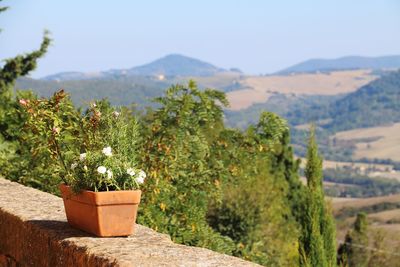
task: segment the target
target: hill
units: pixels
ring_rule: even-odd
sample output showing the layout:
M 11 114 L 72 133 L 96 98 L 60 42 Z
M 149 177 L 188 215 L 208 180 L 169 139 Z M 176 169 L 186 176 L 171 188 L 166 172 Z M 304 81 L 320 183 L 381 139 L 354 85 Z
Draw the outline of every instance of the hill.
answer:
M 287 113 L 286 116 L 293 125 L 297 125 L 305 123 L 323 121 L 323 123 L 318 123 L 321 127 L 332 132 L 383 125 L 400 121 L 400 71 L 396 71 L 385 75 L 378 79 L 368 84 L 363 86 L 357 90 L 331 102 L 321 104 L 317 103 L 307 108 L 295 109 Z
M 127 105 L 134 103 L 139 104 L 141 108 L 147 105 L 151 105 L 151 99 L 155 97 L 161 96 L 164 91 L 168 86 L 165 82 L 146 77 L 141 77 L 123 77 L 107 80 L 95 79 L 91 80 L 55 81 L 47 81 L 24 78 L 17 80 L 16 89 L 30 89 L 42 97 L 47 97 L 51 95 L 56 91 L 60 89 L 64 89 L 71 94 L 71 97 L 74 103 L 79 106 L 83 106 L 96 99 L 108 98 L 111 103 L 118 106 Z
M 120 77 L 141 76 L 158 76 L 162 79 L 161 75 L 164 76 L 210 76 L 227 71 L 211 64 L 189 57 L 177 54 L 171 54 L 147 64 L 127 69 L 116 69 L 100 72 L 82 73 L 84 72 L 64 72 L 43 77 L 42 80 L 54 80 L 56 81 L 73 80 L 102 79 L 111 79 Z
M 332 103 L 329 107 L 329 117 L 333 120 L 324 126 L 332 131 L 344 130 L 376 126 L 400 121 L 400 70 L 389 74 L 362 87 L 358 90 Z
M 400 123 L 396 123 L 392 125 L 387 125 L 368 128 L 363 128 L 350 130 L 336 133 L 333 138 L 335 138 L 335 142 L 340 143 L 346 143 L 354 145 L 355 148 L 354 153 L 354 158 L 359 159 L 366 158 L 391 159 L 400 163 L 400 135 L 398 134 L 400 131 Z M 397 176 L 391 175 L 389 176 L 394 178 Z
M 237 89 L 232 92 L 228 93 L 228 98 L 231 104 L 231 110 L 240 110 L 250 107 L 256 103 L 265 103 L 273 96 L 277 94 L 292 95 L 298 96 L 303 95 L 334 95 L 352 92 L 364 85 L 377 78 L 377 76 L 372 74 L 370 70 L 353 70 L 349 71 L 335 71 L 327 73 L 302 73 L 291 75 L 248 76 L 239 81 L 240 85 Z
M 155 76 L 159 75 L 172 76 L 211 76 L 217 73 L 225 71 L 225 70 L 214 66 L 214 65 L 192 58 L 184 56 L 177 54 L 172 54 L 152 62 L 148 64 L 132 68 L 127 71 L 127 75 L 132 75 Z
M 392 56 L 372 57 L 352 56 L 348 56 L 335 59 L 311 59 L 297 64 L 277 72 L 276 74 L 283 75 L 293 73 L 305 73 L 322 72 L 340 70 L 367 69 L 379 70 L 380 69 L 395 69 L 400 68 L 400 56 Z

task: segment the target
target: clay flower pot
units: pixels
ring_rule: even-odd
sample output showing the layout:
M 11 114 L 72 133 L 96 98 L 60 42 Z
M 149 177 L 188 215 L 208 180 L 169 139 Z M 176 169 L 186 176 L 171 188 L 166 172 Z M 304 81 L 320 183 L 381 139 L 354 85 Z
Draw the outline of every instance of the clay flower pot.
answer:
M 131 190 L 99 192 L 87 191 L 83 191 L 78 194 L 74 194 L 69 186 L 62 184 L 60 186 L 66 214 L 68 222 L 71 226 L 101 237 L 120 236 L 127 236 L 132 234 L 134 230 L 138 206 L 140 202 L 141 194 L 141 190 Z

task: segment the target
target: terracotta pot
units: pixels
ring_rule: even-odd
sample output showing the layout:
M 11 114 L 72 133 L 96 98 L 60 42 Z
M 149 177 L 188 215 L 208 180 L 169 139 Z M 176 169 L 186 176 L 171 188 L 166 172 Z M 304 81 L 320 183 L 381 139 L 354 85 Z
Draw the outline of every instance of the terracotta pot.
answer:
M 68 222 L 71 226 L 102 237 L 117 236 L 127 236 L 133 233 L 135 224 L 138 206 L 140 202 L 141 190 L 134 190 L 112 191 L 103 192 L 83 191 L 78 194 L 74 194 L 69 186 L 62 184 L 60 186 L 66 214 Z

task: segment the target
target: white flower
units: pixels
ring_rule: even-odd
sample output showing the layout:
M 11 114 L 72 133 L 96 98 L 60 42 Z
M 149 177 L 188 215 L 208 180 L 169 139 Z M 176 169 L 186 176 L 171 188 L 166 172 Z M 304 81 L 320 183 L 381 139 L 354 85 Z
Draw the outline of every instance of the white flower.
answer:
M 135 172 L 133 168 L 128 168 L 127 170 L 127 174 L 131 176 L 134 176 L 135 174 Z
M 99 166 L 97 169 L 98 173 L 103 174 L 105 174 L 107 170 L 106 167 L 102 166 Z
M 115 118 L 119 117 L 120 113 L 116 111 L 115 111 L 112 113 Z
M 79 165 L 75 162 L 71 164 L 71 169 L 73 170 Z
M 113 178 L 113 174 L 111 170 L 107 170 L 107 177 L 108 179 L 112 179 Z
M 85 164 L 84 167 L 84 171 L 88 171 L 88 168 Z
M 139 175 L 140 178 L 141 176 L 144 180 L 147 176 L 146 173 L 142 170 L 140 170 Z
M 144 183 L 144 179 L 146 178 L 140 176 L 135 179 L 138 184 L 143 184 Z
M 109 157 L 112 156 L 112 151 L 110 146 L 103 148 L 102 153 L 107 156 Z
M 93 108 L 95 108 L 97 106 L 96 103 L 92 103 L 91 106 Z
M 144 181 L 146 177 L 146 173 L 142 170 L 140 170 L 137 178 L 135 179 L 137 183 L 141 184 L 145 182 Z
M 80 153 L 80 160 L 83 161 L 84 161 L 86 157 L 86 153 L 82 153 L 81 155 Z

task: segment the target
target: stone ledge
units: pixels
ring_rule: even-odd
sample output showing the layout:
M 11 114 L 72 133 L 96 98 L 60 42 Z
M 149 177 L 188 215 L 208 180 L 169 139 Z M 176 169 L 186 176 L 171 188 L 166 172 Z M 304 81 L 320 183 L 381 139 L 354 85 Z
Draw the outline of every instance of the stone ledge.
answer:
M 53 195 L 0 178 L 0 266 L 7 266 L 123 266 L 259 266 L 255 264 L 233 257 L 217 253 L 207 249 L 186 246 L 173 243 L 167 235 L 158 233 L 144 226 L 136 225 L 135 234 L 129 237 L 117 238 L 98 238 L 70 227 L 66 220 L 62 199 Z

